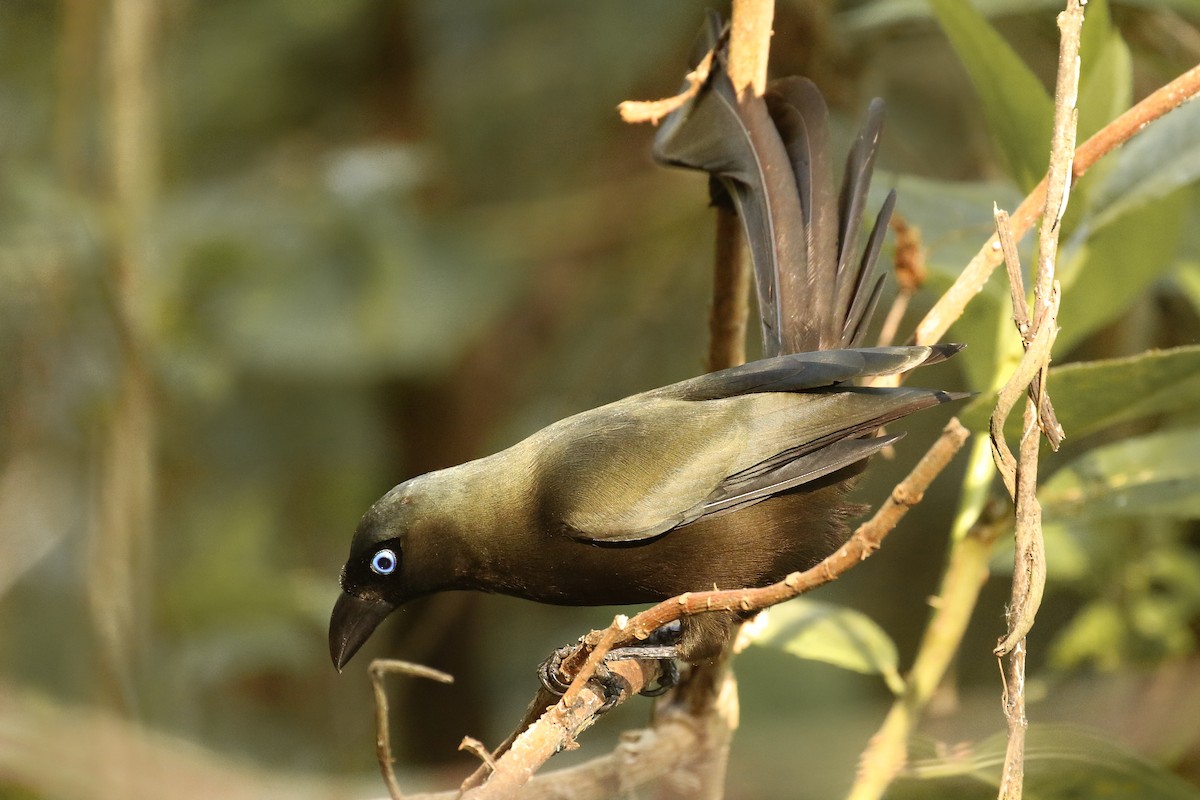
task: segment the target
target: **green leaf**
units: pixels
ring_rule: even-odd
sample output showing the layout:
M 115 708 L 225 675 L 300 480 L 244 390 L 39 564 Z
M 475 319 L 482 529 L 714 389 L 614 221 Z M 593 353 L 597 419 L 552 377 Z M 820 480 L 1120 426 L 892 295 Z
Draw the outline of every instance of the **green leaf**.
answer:
M 755 640 L 756 644 L 777 648 L 801 658 L 819 661 L 864 674 L 880 674 L 894 693 L 901 694 L 905 683 L 899 674 L 896 648 L 890 637 L 870 618 L 853 609 L 803 598 L 799 598 L 771 608 L 765 632 Z
M 1119 423 L 1158 414 L 1200 408 L 1200 345 L 1148 352 L 1132 357 L 1094 361 L 1051 368 L 1048 384 L 1060 422 L 1070 437 L 1079 437 Z M 960 418 L 971 430 L 984 431 L 988 428 L 988 417 L 995 403 L 995 392 L 990 392 L 980 396 L 965 409 Z M 1009 433 L 1019 433 L 1021 414 L 1015 413 L 1010 418 Z
M 1116 29 L 1112 27 L 1107 3 L 1094 0 L 1087 5 L 1080 52 L 1081 72 L 1078 102 L 1078 141 L 1083 142 L 1128 108 L 1132 101 L 1132 58 L 1128 47 Z
M 1117 318 L 1163 274 L 1174 266 L 1189 206 L 1187 193 L 1179 192 L 1153 203 L 1136 208 L 1084 240 L 1078 238 L 1060 251 L 1059 279 L 1062 285 L 1062 301 L 1058 319 L 1061 327 L 1055 346 L 1056 352 L 1065 352 L 1099 328 Z M 1088 231 L 1081 229 L 1080 236 L 1086 236 Z
M 1038 492 L 1046 518 L 1131 516 L 1154 515 L 1195 520 L 1200 514 L 1200 427 L 1169 430 L 1121 441 L 1091 450 L 1058 471 L 1040 487 Z
M 838 28 L 852 34 L 872 33 L 878 29 L 927 19 L 932 15 L 927 0 L 869 0 L 837 15 Z M 1064 5 L 1061 0 L 970 0 L 980 13 L 989 18 L 1027 13 L 1061 11 Z M 1145 7 L 1160 11 L 1165 7 L 1193 17 L 1200 17 L 1200 0 L 1122 0 L 1117 4 L 1129 7 Z M 1092 13 L 1092 2 L 1086 6 L 1085 21 Z
M 1104 173 L 1101 182 L 1089 190 L 1094 212 L 1086 224 L 1093 229 L 1098 229 L 1129 213 L 1196 181 L 1200 176 L 1200 142 L 1194 134 L 1200 125 L 1200 103 L 1186 103 L 1150 125 L 1127 143 L 1116 153 L 1114 166 Z
M 928 0 L 873 0 L 857 6 L 838 15 L 839 27 L 853 33 L 870 31 L 874 29 L 930 18 L 931 14 Z M 1060 10 L 1063 4 L 1057 0 L 972 0 L 979 13 L 987 17 L 1037 11 Z
M 1011 176 L 1026 191 L 1031 190 L 1043 176 L 1047 165 L 1053 117 L 1053 102 L 1045 87 L 1002 37 L 971 4 L 962 0 L 930 0 L 933 11 L 968 73 L 982 103 L 984 115 L 1008 165 Z
M 1103 734 L 1065 725 L 1033 725 L 1027 730 L 1025 748 L 1025 794 L 1040 800 L 1084 798 L 1103 798 L 1109 800 L 1198 800 L 1200 790 L 1158 765 L 1127 749 Z M 935 754 L 934 749 L 920 740 L 913 743 L 903 784 L 918 779 L 925 787 L 924 797 L 929 797 L 930 783 L 966 779 L 999 787 L 1007 742 L 1007 733 L 998 733 L 986 739 L 964 754 L 958 747 L 951 755 Z
M 1196 311 L 1200 314 L 1200 262 L 1188 261 L 1176 265 L 1178 268 L 1173 276 L 1175 285 Z

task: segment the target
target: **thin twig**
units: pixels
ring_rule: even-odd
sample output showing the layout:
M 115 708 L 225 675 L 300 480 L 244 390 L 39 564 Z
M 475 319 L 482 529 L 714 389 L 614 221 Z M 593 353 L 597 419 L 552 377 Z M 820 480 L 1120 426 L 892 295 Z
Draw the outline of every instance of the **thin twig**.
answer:
M 148 247 L 159 184 L 160 149 L 156 133 L 158 64 L 155 55 L 160 11 L 156 3 L 120 0 L 111 3 L 108 82 L 107 167 L 111 193 L 107 200 L 113 213 L 105 286 L 122 359 L 100 449 L 88 543 L 86 582 L 88 609 L 99 652 L 98 675 L 109 705 L 135 715 L 139 670 L 143 667 L 149 635 L 150 582 L 158 488 L 159 407 L 150 346 L 142 321 L 153 317 L 153 282 L 146 280 L 153 259 Z
M 492 754 L 483 742 L 473 737 L 468 736 L 464 736 L 459 745 L 458 751 L 468 752 L 479 758 L 483 765 L 489 772 L 495 770 L 496 765 L 496 761 Z
M 429 679 L 448 684 L 453 682 L 453 676 L 426 666 L 398 660 L 384 659 L 376 659 L 371 662 L 368 668 L 368 673 L 371 680 L 374 694 L 377 732 L 376 753 L 381 772 L 392 800 L 405 800 L 396 778 L 390 740 L 390 712 L 384 680 L 387 674 L 400 674 Z
M 1102 157 L 1132 137 L 1147 124 L 1164 115 L 1200 93 L 1200 64 L 1149 95 L 1083 143 L 1075 152 L 1071 170 L 1073 180 L 1077 180 Z M 917 327 L 914 341 L 920 345 L 939 342 L 950 326 L 960 317 L 968 303 L 982 288 L 1002 259 L 1001 248 L 994 234 L 972 259 L 949 290 L 939 299 Z M 1013 229 L 1017 239 L 1023 237 L 1046 204 L 1046 182 L 1044 178 L 1023 201 L 1012 215 Z
M 1018 464 L 1004 437 L 1004 426 L 1020 398 L 1028 393 L 1034 384 L 1041 390 L 1040 373 L 1048 360 L 1058 332 L 1056 325 L 1044 325 L 1032 330 L 1025 304 L 1025 296 L 1018 287 L 1013 287 L 1013 295 L 1022 297 L 1018 306 L 1014 305 L 1013 319 L 1024 340 L 1025 354 L 996 397 L 996 408 L 992 410 L 989 426 L 991 441 L 991 452 L 1009 495 L 1016 501 L 1016 476 Z M 1039 391 L 1038 395 L 1030 396 L 1030 401 L 1038 404 L 1038 408 L 1049 408 L 1049 395 Z M 1054 293 L 1052 300 L 1056 319 L 1058 311 L 1058 294 Z M 1061 427 L 1057 438 L 1062 439 Z
M 1009 215 L 1002 209 L 994 208 L 997 233 L 1007 270 L 1014 321 L 1026 352 L 1033 346 L 1035 332 L 1028 307 L 1019 257 Z M 1065 434 L 1059 422 L 1048 394 L 1042 391 L 1041 375 L 1039 369 L 1032 379 L 1023 381 L 1018 388 L 1027 387 L 1028 396 L 1039 404 L 1039 421 L 1052 449 L 1057 451 Z M 993 443 L 996 441 L 996 428 L 1002 431 L 1003 423 L 1017 399 L 1014 395 L 1011 404 L 1005 410 L 997 427 L 995 418 L 997 414 L 993 413 Z M 1010 494 L 1015 498 L 1014 483 L 1006 478 L 1006 485 Z M 1051 336 L 1056 335 L 1057 331 L 1053 329 Z M 1010 383 L 1014 383 L 1016 378 L 1010 378 Z M 1012 467 L 1015 471 L 1015 460 Z
M 851 800 L 879 800 L 905 764 L 909 740 L 923 712 L 958 650 L 983 586 L 989 574 L 989 555 L 1002 527 L 999 521 L 989 518 L 980 520 L 961 538 L 953 540 L 937 596 L 930 601 L 934 611 L 922 637 L 912 668 L 906 678 L 904 694 L 894 702 L 880 728 L 870 740 L 859 761 L 858 773 L 847 797 Z
M 1040 506 L 1036 496 L 1040 437 L 1044 429 L 1051 440 L 1061 438 L 1061 429 L 1040 418 L 1039 409 L 1045 396 L 1050 355 L 1048 344 L 1044 353 L 1039 353 L 1038 378 L 1029 384 L 1034 393 L 1026 402 L 1019 461 L 1014 483 L 1016 506 L 1014 568 L 1006 634 L 995 649 L 996 655 L 1008 657 L 1004 710 L 1008 722 L 1009 738 L 998 796 L 1002 800 L 1020 800 L 1023 793 L 1025 735 L 1028 723 L 1025 713 L 1025 638 L 1034 623 L 1043 594 L 1045 579 L 1045 559 Z M 1066 8 L 1057 18 L 1061 36 L 1055 96 L 1055 113 L 1045 202 L 1039 234 L 1039 259 L 1034 291 L 1033 340 L 1045 339 L 1051 342 L 1057 329 L 1058 292 L 1055 274 L 1060 225 L 1069 201 L 1076 136 L 1080 38 L 1084 19 L 1083 0 L 1068 0 Z
M 684 77 L 688 84 L 685 90 L 671 97 L 653 101 L 624 101 L 618 105 L 618 112 L 624 122 L 631 124 L 636 124 L 648 122 L 655 125 L 663 118 L 681 106 L 688 100 L 697 94 L 700 88 L 706 81 L 710 72 L 714 53 L 710 50 L 693 70 Z
M 485 783 L 463 794 L 463 800 L 495 800 L 513 797 L 545 762 L 556 753 L 575 747 L 576 738 L 596 721 L 607 700 L 604 689 L 589 681 L 581 685 L 571 703 L 561 701 L 549 709 L 532 725 L 515 739 L 511 747 L 496 762 L 494 770 Z M 658 662 L 630 659 L 611 662 L 608 666 L 609 671 L 620 679 L 619 703 L 636 693 L 658 677 Z

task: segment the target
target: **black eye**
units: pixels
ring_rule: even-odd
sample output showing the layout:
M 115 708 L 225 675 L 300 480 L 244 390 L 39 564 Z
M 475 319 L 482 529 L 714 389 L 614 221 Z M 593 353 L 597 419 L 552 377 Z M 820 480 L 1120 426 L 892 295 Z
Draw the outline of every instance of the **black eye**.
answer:
M 370 567 L 375 573 L 385 576 L 390 574 L 395 571 L 398 561 L 395 553 L 390 549 L 381 549 L 375 553 L 371 561 Z

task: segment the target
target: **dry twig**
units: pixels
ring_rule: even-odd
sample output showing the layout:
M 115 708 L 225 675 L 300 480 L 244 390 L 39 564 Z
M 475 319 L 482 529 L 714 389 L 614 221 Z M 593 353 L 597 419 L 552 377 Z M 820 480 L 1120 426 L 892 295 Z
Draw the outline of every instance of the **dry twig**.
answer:
M 398 660 L 384 659 L 376 659 L 371 662 L 368 669 L 374 693 L 377 733 L 377 757 L 381 772 L 392 800 L 405 800 L 395 775 L 390 740 L 390 711 L 383 679 L 387 674 L 400 674 L 430 679 L 444 683 L 452 683 L 454 679 L 451 675 L 426 666 Z
M 994 650 L 999 657 L 1007 656 L 1003 707 L 1008 723 L 1009 737 L 999 793 L 1000 800 L 1020 800 L 1023 792 L 1025 732 L 1028 724 L 1025 712 L 1025 638 L 1034 623 L 1045 585 L 1045 556 L 1040 507 L 1036 496 L 1039 447 L 1042 432 L 1054 443 L 1063 435 L 1056 421 L 1045 419 L 1039 410 L 1049 407 L 1046 384 L 1051 346 L 1056 333 L 1059 296 L 1055 273 L 1060 224 L 1066 210 L 1072 181 L 1072 161 L 1075 153 L 1080 39 L 1084 17 L 1083 0 L 1068 0 L 1066 9 L 1057 17 L 1061 36 L 1055 96 L 1055 114 L 1045 201 L 1039 235 L 1039 257 L 1034 291 L 1035 305 L 1030 331 L 1028 314 L 1024 307 L 1024 290 L 1019 282 L 1013 285 L 1014 317 L 1026 351 L 1022 364 L 1030 374 L 1021 385 L 1016 375 L 1007 387 L 1029 388 L 1031 395 L 1026 403 L 1019 459 L 1014 473 L 1004 479 L 1016 503 L 1014 568 L 1006 634 Z M 1003 443 L 1003 424 L 1009 410 L 999 403 L 992 420 L 992 440 L 998 454 Z M 1009 276 L 1019 280 L 1019 265 L 1009 263 Z M 1012 468 L 1010 452 L 1006 459 L 997 459 L 1003 470 Z M 1009 247 L 1007 254 L 1015 257 L 1015 248 Z
M 657 125 L 659 121 L 681 106 L 696 94 L 707 79 L 711 68 L 713 53 L 710 51 L 693 70 L 685 76 L 688 86 L 685 90 L 673 96 L 655 101 L 624 101 L 618 105 L 618 112 L 624 122 L 632 124 L 649 123 Z

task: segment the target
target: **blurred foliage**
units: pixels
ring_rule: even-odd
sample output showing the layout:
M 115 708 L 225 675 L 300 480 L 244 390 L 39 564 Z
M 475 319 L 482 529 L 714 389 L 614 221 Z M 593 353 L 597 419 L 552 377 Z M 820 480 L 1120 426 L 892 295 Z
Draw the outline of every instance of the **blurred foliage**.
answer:
M 37 719 L 116 714 L 269 770 L 355 776 L 311 786 L 313 797 L 353 792 L 374 767 L 365 658 L 339 679 L 328 666 L 324 628 L 344 550 L 358 515 L 385 489 L 412 474 L 485 453 L 567 413 L 696 372 L 703 352 L 711 231 L 704 180 L 649 164 L 649 129 L 621 126 L 612 108 L 621 100 L 674 92 L 706 4 L 661 0 L 598 3 L 176 0 L 153 5 L 149 174 L 152 213 L 139 223 L 121 216 L 112 188 L 111 8 L 88 0 L 0 3 L 0 522 L 0 701 L 20 686 L 21 704 L 0 706 L 6 737 L 39 731 Z M 1064 302 L 1051 389 L 1069 438 L 1061 453 L 1046 456 L 1044 486 L 1051 587 L 1030 647 L 1031 674 L 1051 688 L 1029 708 L 1032 718 L 1083 719 L 1099 733 L 1031 731 L 1031 794 L 1068 798 L 1136 784 L 1147 798 L 1195 795 L 1162 767 L 1200 781 L 1200 714 L 1175 724 L 1170 748 L 1093 708 L 1088 716 L 1059 700 L 1097 672 L 1147 678 L 1141 699 L 1167 670 L 1195 663 L 1200 620 L 1195 345 L 1200 335 L 1200 162 L 1195 103 L 1148 128 L 1074 187 L 1059 260 Z M 992 202 L 1012 210 L 1041 172 L 1056 47 L 1055 2 L 848 2 L 779 2 L 772 56 L 775 72 L 811 74 L 832 101 L 836 142 L 874 94 L 890 103 L 876 194 L 898 188 L 900 213 L 921 231 L 932 277 L 909 311 L 909 327 L 990 234 Z M 777 608 L 767 642 L 821 664 L 754 647 L 739 662 L 744 714 L 730 774 L 731 795 L 830 797 L 843 790 L 890 693 L 903 672 L 921 629 L 957 498 L 947 478 L 879 555 L 813 600 Z M 398 616 L 391 653 L 455 670 L 457 687 L 420 689 L 400 699 L 397 732 L 411 759 L 448 758 L 464 733 L 498 741 L 532 694 L 532 667 L 551 649 L 608 620 L 610 611 L 554 609 L 498 598 L 446 598 Z M 99 451 L 123 385 L 130 336 L 144 352 L 155 410 L 157 486 L 146 613 L 131 705 L 122 709 L 104 675 L 86 604 L 102 466 Z M 1082 55 L 1082 136 L 1200 59 L 1197 3 L 1092 2 Z M 1001 726 L 991 645 L 1000 629 L 1005 577 L 998 574 L 958 662 L 957 688 L 987 694 L 988 703 L 932 723 L 944 740 L 979 739 L 970 758 L 927 752 L 893 796 L 991 796 L 1001 739 L 981 740 Z M 1019 356 L 1005 283 L 996 276 L 949 335 L 971 346 L 958 360 L 968 388 L 993 391 Z M 55 782 L 54 762 L 0 760 L 0 796 L 76 796 L 78 784 Z M 896 462 L 875 464 L 863 501 L 880 497 L 939 425 L 937 418 L 915 422 Z M 111 266 L 127 240 L 141 245 L 133 319 L 120 321 Z M 636 702 L 590 736 L 586 756 L 646 713 Z M 949 365 L 926 379 L 941 386 L 955 382 Z M 978 504 L 996 490 L 982 478 Z
M 1125 798 L 1143 800 L 1192 800 L 1200 796 L 1200 791 L 1152 763 L 1105 738 L 1066 726 L 1034 725 L 1028 731 L 1026 749 L 1025 791 L 1031 796 L 1041 798 Z M 996 735 L 969 749 L 948 754 L 925 742 L 914 742 L 907 772 L 919 780 L 901 780 L 896 791 L 888 796 L 896 798 L 942 796 L 991 798 L 999 787 L 1007 740 L 1005 735 Z

